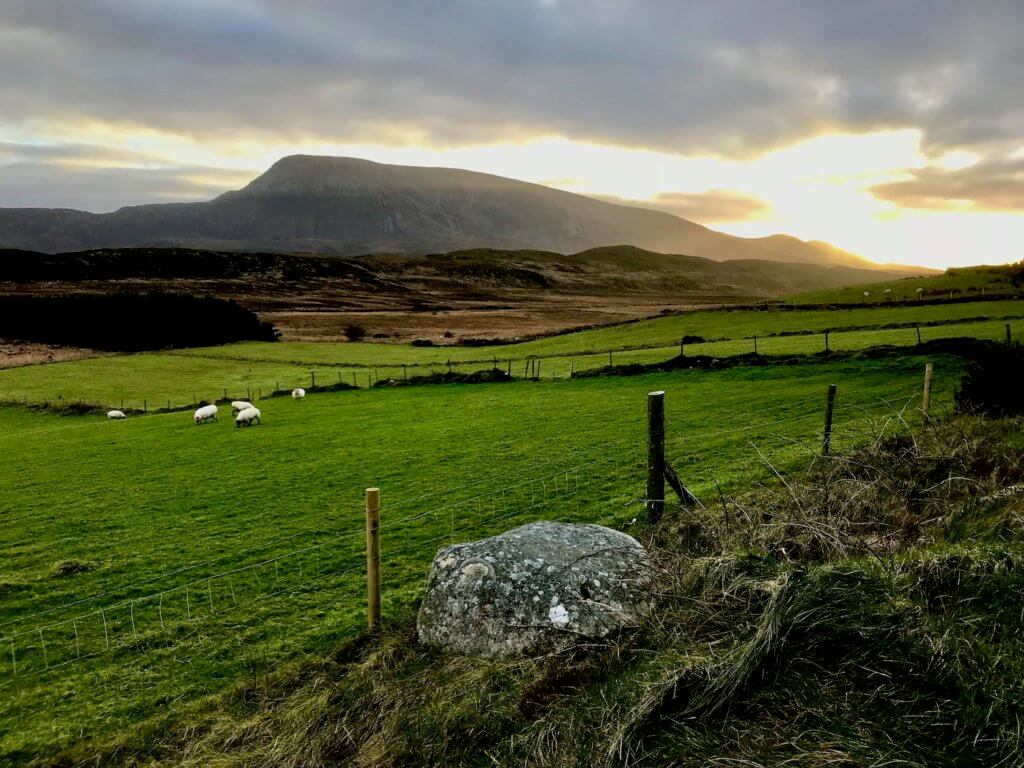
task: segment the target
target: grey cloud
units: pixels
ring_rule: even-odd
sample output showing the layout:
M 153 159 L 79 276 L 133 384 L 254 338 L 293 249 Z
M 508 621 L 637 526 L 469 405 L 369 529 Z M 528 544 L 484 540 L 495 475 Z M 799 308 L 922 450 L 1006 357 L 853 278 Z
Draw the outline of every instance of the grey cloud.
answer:
M 53 162 L 57 158 L 71 157 L 56 150 L 51 152 L 39 151 L 35 159 L 22 159 L 8 163 L 4 145 L 0 145 L 0 202 L 5 207 L 43 207 L 72 208 L 100 213 L 143 202 L 177 202 L 207 200 L 228 189 L 243 186 L 253 174 L 220 169 L 188 167 L 174 168 L 95 167 Z
M 752 196 L 725 190 L 711 190 L 706 193 L 664 193 L 649 201 L 639 201 L 601 195 L 601 199 L 614 203 L 659 210 L 701 223 L 744 220 L 755 218 L 767 211 L 769 207 L 764 201 Z
M 933 147 L 976 145 L 1020 136 L 1024 105 L 1016 79 L 1024 67 L 1024 10 L 1015 2 L 954 3 L 947 0 L 871 0 L 823 5 L 813 0 L 697 3 L 575 0 L 553 3 L 458 0 L 332 3 L 321 0 L 168 3 L 145 0 L 57 1 L 7 0 L 0 12 L 0 29 L 34 44 L 0 46 L 0 117 L 10 121 L 75 113 L 135 121 L 195 135 L 261 133 L 343 140 L 370 137 L 380 131 L 420 130 L 436 142 L 484 141 L 525 132 L 553 131 L 583 138 L 681 150 L 712 150 L 734 155 L 751 152 L 828 128 L 861 129 L 919 124 Z
M 1024 211 L 1024 159 L 1008 159 L 983 162 L 963 169 L 949 171 L 931 168 L 914 171 L 912 179 L 876 186 L 871 190 L 875 196 L 898 204 L 904 207 L 924 209 L 962 209 L 965 204 L 980 210 L 1001 211 Z

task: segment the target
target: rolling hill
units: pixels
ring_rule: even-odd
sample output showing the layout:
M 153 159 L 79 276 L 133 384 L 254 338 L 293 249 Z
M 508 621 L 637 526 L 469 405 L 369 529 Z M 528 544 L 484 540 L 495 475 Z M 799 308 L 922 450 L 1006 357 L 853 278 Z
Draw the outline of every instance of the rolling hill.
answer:
M 283 158 L 241 190 L 228 192 L 208 202 L 141 205 L 101 214 L 70 210 L 0 207 L 0 247 L 52 252 L 117 247 L 145 246 L 307 252 L 347 255 L 366 253 L 431 253 L 476 248 L 529 249 L 573 253 L 596 247 L 624 243 L 652 251 L 687 254 L 717 260 L 761 260 L 876 269 L 880 266 L 824 243 L 806 242 L 787 236 L 747 239 L 726 235 L 668 213 L 614 204 L 535 184 L 466 170 L 385 165 L 354 158 L 292 156 Z

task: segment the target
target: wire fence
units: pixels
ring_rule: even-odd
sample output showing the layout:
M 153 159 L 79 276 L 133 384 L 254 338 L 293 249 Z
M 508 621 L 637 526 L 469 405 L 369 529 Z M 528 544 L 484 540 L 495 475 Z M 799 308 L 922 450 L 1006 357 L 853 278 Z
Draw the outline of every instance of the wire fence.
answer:
M 251 366 L 295 366 L 291 372 L 271 378 L 250 372 L 243 380 L 212 388 L 209 383 L 198 384 L 191 391 L 162 394 L 126 391 L 101 394 L 33 391 L 18 393 L 13 387 L 6 395 L 0 379 L 0 401 L 13 405 L 40 406 L 62 410 L 80 408 L 117 408 L 132 413 L 163 413 L 189 410 L 207 402 L 260 401 L 289 396 L 298 387 L 310 394 L 396 385 L 446 374 L 469 375 L 498 371 L 512 379 L 531 381 L 562 380 L 606 368 L 664 363 L 680 355 L 724 358 L 745 355 L 808 355 L 824 351 L 851 352 L 878 346 L 912 347 L 931 341 L 960 337 L 1009 342 L 1024 335 L 1024 321 L 1018 316 L 995 318 L 974 318 L 931 324 L 810 331 L 685 343 L 625 345 L 607 349 L 527 354 L 516 352 L 464 360 L 453 350 L 454 359 L 378 365 L 323 361 L 278 361 L 268 358 L 224 355 L 203 355 L 184 350 L 168 354 L 174 357 L 192 357 Z

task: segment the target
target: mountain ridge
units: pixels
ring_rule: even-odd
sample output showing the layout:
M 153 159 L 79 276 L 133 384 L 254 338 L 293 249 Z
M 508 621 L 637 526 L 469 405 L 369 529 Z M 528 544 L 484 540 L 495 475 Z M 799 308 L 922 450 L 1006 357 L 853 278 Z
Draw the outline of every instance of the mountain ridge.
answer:
M 925 272 L 929 270 L 876 264 L 825 243 L 802 241 L 784 234 L 752 239 L 724 234 L 669 213 L 611 203 L 530 182 L 462 169 L 391 165 L 357 158 L 293 155 L 282 158 L 241 189 L 228 191 L 206 202 L 142 204 L 99 214 L 71 209 L 0 208 L 0 247 L 52 253 L 110 247 L 189 247 L 244 251 L 261 250 L 349 255 L 377 252 L 410 253 L 447 252 L 469 248 L 536 249 L 571 254 L 610 244 L 627 243 L 649 251 L 686 254 L 722 261 L 750 259 Z

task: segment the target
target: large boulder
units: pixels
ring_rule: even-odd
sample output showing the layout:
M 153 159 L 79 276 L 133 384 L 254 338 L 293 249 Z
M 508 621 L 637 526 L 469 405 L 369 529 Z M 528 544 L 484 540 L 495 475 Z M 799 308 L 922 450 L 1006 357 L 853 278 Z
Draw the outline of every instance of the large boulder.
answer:
M 420 642 L 454 652 L 493 657 L 552 650 L 585 638 L 597 638 L 636 621 L 650 599 L 644 587 L 650 582 L 650 566 L 646 550 L 632 537 L 599 525 L 534 522 L 488 539 L 446 547 L 435 555 L 417 624 Z

